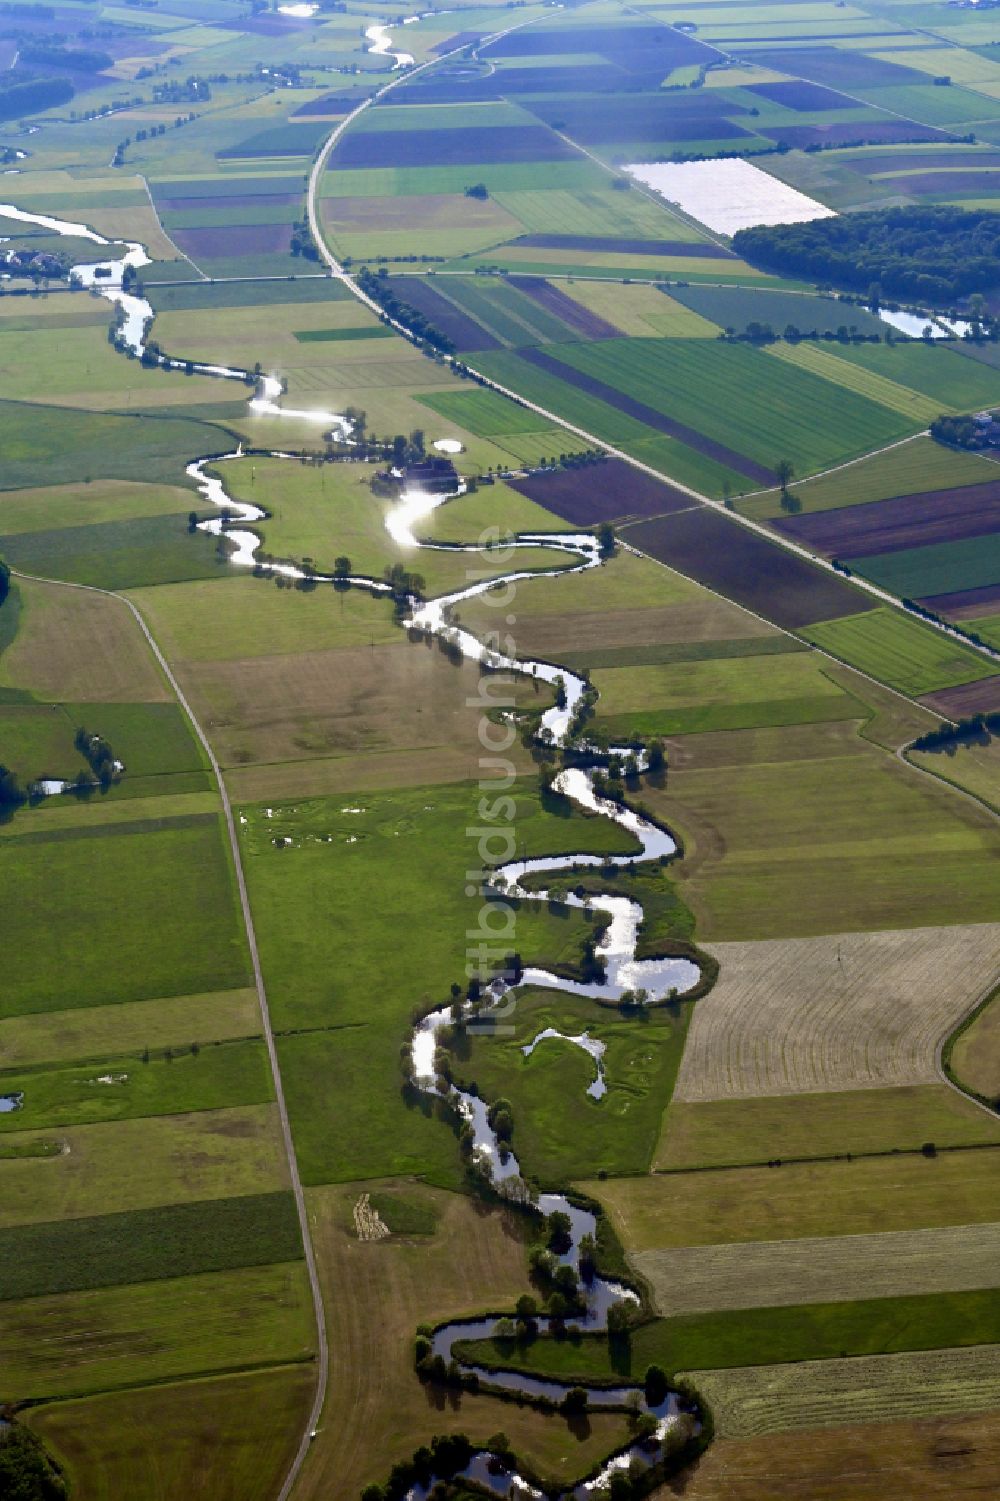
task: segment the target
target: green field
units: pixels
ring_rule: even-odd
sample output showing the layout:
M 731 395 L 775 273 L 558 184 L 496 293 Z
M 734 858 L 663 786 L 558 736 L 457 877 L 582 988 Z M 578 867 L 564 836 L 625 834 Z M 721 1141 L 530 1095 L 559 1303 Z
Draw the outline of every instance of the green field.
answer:
M 851 567 L 902 598 L 920 599 L 967 589 L 983 587 L 1000 581 L 1000 538 L 995 534 L 866 557 L 851 558 Z
M 793 485 L 794 493 L 806 513 L 878 501 L 904 494 L 913 494 L 991 482 L 995 479 L 995 464 L 977 454 L 950 450 L 924 436 L 917 436 L 889 450 L 830 473 Z M 740 500 L 739 510 L 757 519 L 781 516 L 780 498 L 776 489 L 762 496 Z
M 156 1386 L 33 1407 L 25 1417 L 63 1467 L 76 1494 L 86 1501 L 117 1501 L 124 1496 L 148 1496 L 151 1501 L 167 1501 L 181 1494 L 190 1501 L 270 1501 L 290 1463 L 314 1387 L 315 1373 L 311 1362 L 256 1372 Z
M 693 1102 L 674 1100 L 667 1110 L 662 1138 L 656 1156 L 656 1167 L 666 1169 L 721 1166 L 843 1154 L 918 1149 L 929 1140 L 942 1147 L 997 1141 L 998 1127 L 988 1116 L 942 1085 L 895 1086 L 888 1088 Z
M 599 668 L 592 679 L 599 690 L 598 722 L 611 734 L 670 735 L 855 718 L 862 712 L 859 702 L 824 675 L 820 660 L 812 653 L 769 653 L 758 659 L 743 653 L 736 657 L 683 662 L 672 660 L 664 664 Z
M 963 412 L 991 405 L 1000 400 L 1000 372 L 966 358 L 944 345 L 926 344 L 922 341 L 906 341 L 893 344 L 837 346 L 837 357 L 912 389 L 939 403 L 941 409 Z
M 420 402 L 439 415 L 456 423 L 479 436 L 498 436 L 513 434 L 538 432 L 547 426 L 546 419 L 524 407 L 519 406 L 498 393 L 486 389 L 464 392 L 447 392 L 421 396 Z
M 1000 1292 L 992 1290 L 907 1296 L 842 1303 L 830 1303 L 685 1315 L 643 1324 L 626 1342 L 582 1336 L 559 1341 L 539 1339 L 525 1347 L 508 1340 L 464 1343 L 461 1351 L 491 1363 L 532 1370 L 566 1381 L 576 1378 L 609 1382 L 621 1377 L 641 1380 L 649 1364 L 657 1363 L 670 1372 L 698 1369 L 792 1362 L 993 1343 L 1000 1332 Z
M 1 1230 L 0 1301 L 191 1275 L 203 1272 L 297 1260 L 302 1251 L 294 1202 L 291 1193 L 270 1193 L 33 1225 Z
M 0 1091 L 23 1095 L 23 1106 L 0 1117 L 0 1132 L 83 1125 L 224 1107 L 264 1103 L 273 1099 L 273 1087 L 262 1042 L 214 1043 L 203 1049 L 196 1041 L 184 1047 L 170 1047 L 152 1054 L 112 1054 L 89 1064 L 51 1069 L 36 1068 L 29 1072 L 0 1070 Z
M 872 611 L 804 628 L 802 634 L 816 645 L 903 692 L 917 695 L 985 677 L 993 670 L 988 660 L 972 649 L 901 612 L 883 606 Z
M 282 1155 L 274 1105 L 256 1105 L 63 1128 L 56 1134 L 57 1152 L 42 1163 L 27 1156 L 2 1162 L 5 1228 L 155 1208 L 162 1205 L 267 1193 L 288 1187 L 287 1165 Z M 29 1152 L 38 1142 L 52 1142 L 52 1132 L 24 1132 L 4 1136 L 5 1150 Z
M 900 436 L 917 424 L 805 370 L 793 369 L 753 348 L 710 341 L 664 340 L 609 340 L 561 347 L 559 358 L 575 368 L 656 409 L 768 467 L 787 456 L 801 473 L 844 460 Z
M 310 1359 L 314 1346 L 312 1311 L 303 1263 L 290 1263 L 206 1273 L 197 1276 L 0 1303 L 0 1327 L 6 1351 L 2 1390 L 5 1398 L 71 1396 L 185 1375 L 237 1369 L 263 1361 L 278 1362 Z M 95 1347 L 94 1330 L 101 1331 Z
M 3 1012 L 8 1015 L 225 988 L 243 983 L 247 970 L 244 940 L 237 923 L 234 887 L 218 818 L 211 814 L 186 819 L 144 822 L 130 829 L 110 828 L 100 837 L 88 837 L 86 830 L 30 831 L 0 843 L 0 902 L 9 920 L 28 936 L 57 926 L 59 947 L 29 936 L 6 954 Z M 74 957 L 72 973 L 67 973 L 63 956 L 68 950 Z

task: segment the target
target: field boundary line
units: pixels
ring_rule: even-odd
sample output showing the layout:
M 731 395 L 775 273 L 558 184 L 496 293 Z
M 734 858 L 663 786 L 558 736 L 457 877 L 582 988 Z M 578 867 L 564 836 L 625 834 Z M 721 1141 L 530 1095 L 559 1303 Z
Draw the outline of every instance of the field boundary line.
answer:
M 211 280 L 206 273 L 184 252 L 177 246 L 171 235 L 167 232 L 152 195 L 147 178 L 142 174 L 140 174 L 150 206 L 162 234 L 183 261 L 187 262 L 203 281 Z
M 325 1402 L 328 1379 L 328 1344 L 324 1306 L 303 1188 L 296 1159 L 268 1003 L 232 807 L 219 762 L 200 723 L 138 607 L 128 597 L 113 590 L 61 580 L 56 580 L 11 570 L 14 576 L 30 581 L 102 595 L 121 601 L 132 614 L 168 683 L 189 720 L 206 755 L 217 784 L 227 828 L 267 1052 L 292 1191 L 295 1200 L 317 1331 L 317 1380 L 313 1404 L 297 1450 L 277 1495 L 277 1501 L 287 1501 L 307 1454 Z

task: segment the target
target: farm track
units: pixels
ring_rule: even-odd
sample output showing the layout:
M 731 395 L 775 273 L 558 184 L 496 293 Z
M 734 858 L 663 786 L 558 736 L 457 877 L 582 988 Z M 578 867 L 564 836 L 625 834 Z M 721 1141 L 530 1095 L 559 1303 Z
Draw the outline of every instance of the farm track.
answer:
M 277 1494 L 277 1501 L 287 1501 L 300 1471 L 325 1402 L 329 1369 L 328 1337 L 320 1280 L 312 1241 L 303 1187 L 297 1164 L 271 1020 L 233 812 L 222 770 L 207 736 L 139 609 L 130 599 L 117 591 L 59 580 L 41 578 L 15 572 L 16 577 L 116 599 L 127 607 L 140 629 L 158 665 L 190 723 L 208 759 L 221 800 L 237 882 L 241 909 L 252 965 L 256 991 L 285 1154 L 300 1227 L 316 1327 L 317 1349 L 317 1371 L 316 1390 L 308 1422 L 289 1470 Z

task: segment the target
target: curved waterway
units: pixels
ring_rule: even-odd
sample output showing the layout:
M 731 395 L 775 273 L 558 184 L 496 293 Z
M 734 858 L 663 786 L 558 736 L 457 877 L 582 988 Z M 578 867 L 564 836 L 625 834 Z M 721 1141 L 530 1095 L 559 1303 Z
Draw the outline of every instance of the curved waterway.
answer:
M 562 687 L 558 702 L 541 715 L 538 737 L 557 747 L 566 744 L 588 685 L 585 679 L 555 664 L 496 652 L 452 621 L 456 606 L 495 587 L 598 568 L 603 560 L 592 534 L 532 533 L 517 536 L 517 547 L 546 549 L 568 555 L 564 568 L 501 574 L 425 602 L 411 597 L 403 626 L 442 639 L 464 656 L 492 670 L 516 673 Z M 519 985 L 612 1002 L 642 989 L 650 1003 L 691 990 L 701 975 L 697 965 L 685 958 L 638 959 L 637 949 L 641 904 L 618 894 L 566 895 L 559 897 L 568 906 L 600 914 L 604 932 L 594 951 L 606 970 L 603 983 L 572 981 L 538 967 L 525 967 Z M 514 860 L 484 874 L 483 895 L 541 902 L 550 894 L 535 884 L 537 877 L 585 869 L 623 869 L 672 856 L 678 848 L 669 833 L 636 812 L 598 794 L 594 785 L 595 768 L 609 759 L 594 755 L 595 766 L 563 768 L 552 787 L 586 813 L 609 818 L 633 838 L 634 852 L 609 856 L 584 853 Z M 434 1065 L 439 1038 L 459 1017 L 450 1004 L 430 1013 L 415 1024 L 410 1043 L 413 1084 L 424 1093 L 443 1100 L 471 1127 L 473 1157 L 501 1197 L 523 1204 L 532 1199 L 515 1154 L 498 1139 L 489 1121 L 487 1102 L 440 1077 Z M 117 309 L 116 347 L 133 356 L 143 356 L 154 314 L 149 301 L 122 287 L 126 269 L 150 264 L 141 243 L 108 240 L 88 227 L 0 203 L 0 215 L 120 252 L 105 259 L 72 267 L 74 280 L 97 291 Z M 262 507 L 231 498 L 216 470 L 243 456 L 241 447 L 231 452 L 192 459 L 185 471 L 220 514 L 200 524 L 203 529 L 226 540 L 232 566 L 255 568 L 262 539 L 249 527 L 269 514 Z M 669 1434 L 682 1421 L 676 1393 L 650 1407 L 635 1386 L 590 1387 L 589 1406 L 615 1410 L 640 1405 L 656 1419 L 655 1435 L 630 1444 L 592 1477 L 564 1493 L 568 1501 L 591 1501 L 617 1469 L 651 1466 L 661 1458 Z M 338 414 L 282 406 L 280 380 L 244 370 L 158 355 L 157 364 L 252 386 L 251 412 L 310 419 L 350 441 L 350 425 Z M 386 516 L 386 529 L 398 546 L 491 555 L 490 546 L 437 544 L 421 540 L 415 530 L 434 510 L 465 490 L 462 485 L 451 495 L 404 492 Z M 629 1287 L 604 1277 L 580 1278 L 581 1310 L 569 1317 L 585 1333 L 605 1331 L 610 1307 L 639 1299 Z M 571 1384 L 456 1362 L 463 1373 L 478 1375 L 482 1388 L 498 1388 L 528 1399 L 562 1401 Z M 540 1214 L 565 1213 L 571 1222 L 570 1246 L 555 1259 L 579 1272 L 583 1238 L 597 1235 L 596 1215 L 560 1194 L 542 1194 L 534 1203 Z M 462 1474 L 502 1498 L 541 1497 L 541 1493 L 497 1457 L 480 1451 Z M 504 1314 L 444 1324 L 433 1333 L 432 1353 L 452 1362 L 459 1342 L 493 1337 Z M 604 1092 L 603 1046 L 584 1034 L 573 1037 L 548 1028 L 525 1051 L 553 1037 L 588 1050 L 598 1066 L 599 1095 Z M 475 1011 L 481 1017 L 504 1004 L 510 985 L 498 978 L 486 986 Z M 291 578 L 334 583 L 333 576 L 308 572 L 289 562 L 266 566 Z M 390 586 L 377 578 L 355 574 L 336 583 L 386 595 Z M 412 1486 L 408 1501 L 425 1501 L 433 1482 Z M 544 1315 L 536 1320 L 540 1336 L 552 1332 L 552 1320 Z M 270 457 L 298 462 L 294 455 L 272 450 Z

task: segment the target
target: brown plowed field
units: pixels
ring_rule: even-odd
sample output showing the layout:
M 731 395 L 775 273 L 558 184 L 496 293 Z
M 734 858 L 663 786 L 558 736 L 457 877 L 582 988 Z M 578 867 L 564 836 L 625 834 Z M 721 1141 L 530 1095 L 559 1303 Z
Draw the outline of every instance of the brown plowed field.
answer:
M 577 155 L 558 135 L 542 125 L 514 126 L 472 126 L 406 131 L 360 131 L 347 134 L 337 146 L 332 166 L 337 169 L 449 165 L 480 165 L 486 163 L 565 160 Z
M 526 348 L 519 351 L 521 358 L 589 395 L 595 396 L 651 428 L 675 438 L 700 453 L 762 485 L 771 485 L 775 479 L 773 473 L 757 462 L 715 441 L 698 431 L 627 395 L 615 387 L 563 363 L 552 355 L 538 348 Z
M 989 534 L 1000 528 L 1000 480 L 957 489 L 903 495 L 882 501 L 792 517 L 785 517 L 775 522 L 778 529 L 820 551 L 836 557 L 868 556 Z
M 974 618 L 991 613 L 1000 607 L 1000 583 L 930 597 L 925 603 L 936 612 L 958 620 Z
M 924 695 L 922 701 L 940 713 L 951 719 L 965 718 L 978 713 L 994 712 L 1000 710 L 1000 673 L 955 687 Z
M 290 249 L 292 229 L 291 224 L 259 224 L 209 227 L 173 231 L 173 238 L 179 249 L 196 261 L 217 256 L 235 256 L 243 254 L 282 253 Z
M 988 1497 L 1000 1468 L 1000 1412 L 988 1411 L 968 1416 L 893 1422 L 864 1422 L 847 1426 L 775 1434 L 753 1439 L 716 1439 L 695 1467 L 654 1493 L 654 1501 L 675 1501 L 680 1494 L 688 1501 L 803 1501 L 928 1501 L 951 1501 L 955 1498 Z
M 784 628 L 793 628 L 871 609 L 875 603 L 832 574 L 828 574 L 714 510 L 705 507 L 629 526 L 624 536 L 633 545 Z
M 625 517 L 650 517 L 685 509 L 697 504 L 690 495 L 635 469 L 621 460 L 610 460 L 580 469 L 562 469 L 511 481 L 511 487 L 561 518 L 575 525 L 590 526 L 600 521 Z
M 433 326 L 451 340 L 458 351 L 482 351 L 502 347 L 497 339 L 480 324 L 441 294 L 421 276 L 389 278 L 389 288 L 400 301 L 410 305 L 426 316 Z

